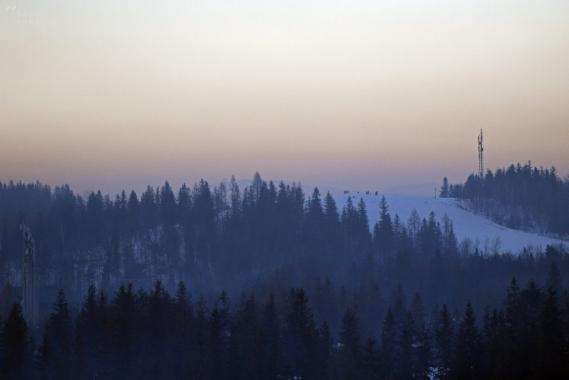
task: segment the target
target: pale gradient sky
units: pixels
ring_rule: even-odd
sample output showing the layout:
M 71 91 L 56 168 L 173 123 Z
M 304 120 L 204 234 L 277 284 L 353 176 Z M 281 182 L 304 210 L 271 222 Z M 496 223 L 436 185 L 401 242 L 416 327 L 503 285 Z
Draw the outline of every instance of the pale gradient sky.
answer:
M 67 182 L 79 189 L 117 190 L 170 179 L 175 183 L 205 178 L 215 181 L 233 174 L 248 179 L 258 169 L 266 178 L 298 180 L 328 186 L 370 188 L 402 184 L 438 182 L 445 174 L 457 182 L 476 169 L 476 134 L 484 127 L 487 141 L 487 165 L 492 168 L 518 161 L 557 166 L 562 175 L 569 174 L 569 0 L 471 0 L 318 1 L 202 0 L 0 0 L 0 179 L 40 180 L 52 184 Z

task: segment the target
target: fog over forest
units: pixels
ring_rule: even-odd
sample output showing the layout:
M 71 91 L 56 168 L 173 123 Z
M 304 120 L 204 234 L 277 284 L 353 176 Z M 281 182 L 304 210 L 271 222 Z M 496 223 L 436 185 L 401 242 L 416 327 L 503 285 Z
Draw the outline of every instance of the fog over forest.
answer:
M 526 367 L 509 368 L 492 353 L 497 349 L 512 360 L 528 353 L 528 343 L 506 343 L 509 337 L 495 334 L 520 334 L 525 339 L 534 339 L 536 357 L 526 364 L 539 374 L 564 372 L 569 316 L 569 255 L 562 239 L 566 236 L 569 183 L 559 178 L 555 170 L 532 168 L 529 164 L 468 177 L 464 184 L 442 183 L 438 196 L 471 213 L 478 213 L 508 227 L 529 230 L 537 240 L 542 232 L 557 237 L 560 243 L 543 247 L 529 246 L 516 251 L 495 251 L 456 236 L 453 221 L 446 215 L 421 215 L 414 209 L 406 220 L 391 212 L 386 197 L 344 190 L 345 204 L 339 206 L 334 197 L 315 188 L 307 193 L 299 184 L 273 183 L 256 174 L 248 186 L 241 188 L 235 178 L 212 187 L 205 181 L 174 189 L 166 182 L 158 188 L 148 187 L 142 194 L 121 192 L 114 198 L 95 191 L 85 198 L 66 186 L 51 187 L 37 183 L 0 183 L 1 273 L 0 315 L 4 321 L 4 371 L 8 374 L 54 378 L 103 376 L 109 378 L 167 378 L 184 376 L 214 379 L 242 377 L 267 378 L 303 376 L 309 378 L 411 378 L 420 377 L 461 378 L 492 377 L 495 372 L 509 378 Z M 370 219 L 364 197 L 375 200 L 380 214 Z M 514 197 L 499 197 L 516 187 L 527 190 Z M 264 364 L 252 362 L 253 352 L 268 356 Z M 530 328 L 523 319 L 548 317 Z M 510 318 L 519 319 L 517 330 L 512 332 Z M 534 197 L 537 190 L 546 197 Z
M 569 0 L 237 0 L 96 0 L 0 0 L 0 380 L 567 380 L 569 372 Z

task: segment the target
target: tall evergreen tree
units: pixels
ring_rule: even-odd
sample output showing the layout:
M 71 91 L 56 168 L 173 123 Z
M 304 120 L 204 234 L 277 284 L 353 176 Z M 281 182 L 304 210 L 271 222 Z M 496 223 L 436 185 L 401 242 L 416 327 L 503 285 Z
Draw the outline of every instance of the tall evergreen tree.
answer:
M 359 374 L 361 358 L 361 336 L 359 322 L 354 308 L 349 307 L 346 311 L 342 320 L 342 325 L 339 338 L 340 338 L 341 349 L 339 355 L 339 370 L 341 378 L 359 378 L 360 372 Z
M 398 346 L 396 351 L 395 364 L 395 378 L 400 380 L 414 378 L 416 374 L 416 369 L 413 355 L 414 351 L 416 328 L 414 319 L 412 313 L 408 311 L 402 325 L 399 334 Z
M 42 358 L 46 372 L 46 378 L 55 379 L 66 379 L 72 377 L 69 368 L 69 359 L 71 356 L 73 340 L 73 328 L 70 314 L 64 291 L 59 289 L 53 311 L 47 322 L 45 335 L 47 347 L 44 347 L 44 353 L 49 353 Z
M 444 303 L 439 314 L 435 334 L 436 347 L 435 352 L 437 371 L 442 379 L 448 378 L 452 363 L 453 354 L 454 330 L 451 316 L 446 305 Z
M 317 376 L 318 371 L 311 359 L 315 356 L 316 340 L 316 329 L 312 311 L 310 307 L 304 289 L 291 289 L 288 301 L 288 310 L 286 318 L 286 322 L 285 349 L 288 355 L 285 359 L 286 371 L 292 376 L 300 376 L 303 378 L 308 378 Z
M 414 372 L 414 378 L 427 379 L 429 375 L 429 370 L 432 364 L 431 355 L 432 355 L 431 338 L 425 319 L 424 305 L 420 294 L 416 292 L 411 307 L 411 311 L 414 322 L 413 364 Z
M 480 335 L 476 323 L 474 312 L 472 305 L 468 303 L 465 309 L 464 316 L 457 333 L 453 368 L 451 374 L 453 378 L 464 379 L 476 379 L 480 378 L 480 352 L 481 348 Z
M 439 193 L 441 198 L 448 198 L 449 196 L 449 187 L 448 178 L 446 177 L 444 177 L 442 187 L 441 185 L 440 193 Z
M 76 326 L 75 352 L 76 358 L 79 368 L 80 377 L 85 378 L 92 378 L 100 375 L 100 363 L 102 359 L 104 342 L 102 338 L 104 327 L 103 317 L 101 313 L 100 305 L 98 303 L 96 290 L 94 286 L 90 286 L 88 290 L 87 295 L 78 316 Z
M 540 351 L 542 356 L 540 362 L 541 362 L 540 375 L 546 378 L 555 378 L 559 376 L 569 376 L 567 372 L 567 362 L 569 359 L 569 353 L 565 350 L 564 343 L 565 339 L 561 316 L 559 308 L 557 294 L 553 288 L 549 288 L 543 305 L 541 319 L 541 328 Z
M 276 307 L 275 298 L 273 294 L 270 294 L 267 302 L 264 308 L 262 318 L 262 330 L 265 337 L 266 343 L 264 347 L 262 370 L 262 378 L 275 378 L 280 370 L 279 365 L 281 357 L 281 341 L 280 322 Z
M 387 312 L 383 324 L 382 332 L 381 351 L 380 350 L 381 358 L 381 364 L 383 375 L 382 377 L 386 379 L 394 379 L 394 371 L 395 353 L 398 347 L 398 339 L 397 335 L 398 331 L 397 324 L 390 307 Z
M 1 352 L 2 361 L 0 367 L 0 373 L 2 378 L 11 379 L 26 379 L 30 374 L 30 366 L 31 362 L 30 351 L 30 344 L 27 325 L 22 313 L 21 305 L 16 302 L 13 306 L 1 330 L 0 339 L 2 343 Z
M 380 203 L 380 218 L 374 229 L 374 244 L 379 255 L 384 258 L 389 256 L 393 253 L 394 247 L 394 234 L 392 222 L 385 196 L 382 196 Z
M 161 219 L 166 226 L 174 225 L 177 221 L 177 209 L 176 198 L 170 185 L 167 180 L 160 190 L 160 213 Z

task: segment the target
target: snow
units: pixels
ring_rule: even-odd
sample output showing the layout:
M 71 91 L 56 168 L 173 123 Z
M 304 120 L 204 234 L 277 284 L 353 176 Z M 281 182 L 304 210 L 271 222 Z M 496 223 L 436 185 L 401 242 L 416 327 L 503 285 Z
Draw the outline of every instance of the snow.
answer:
M 531 247 L 536 249 L 544 248 L 549 244 L 557 245 L 562 244 L 568 246 L 567 242 L 533 233 L 510 229 L 495 223 L 481 215 L 475 214 L 461 207 L 457 200 L 448 198 L 437 198 L 418 195 L 413 195 L 394 193 L 380 193 L 351 192 L 347 194 L 338 191 L 332 193 L 338 205 L 340 211 L 351 195 L 355 207 L 362 197 L 367 207 L 370 226 L 374 225 L 379 218 L 379 204 L 382 194 L 386 197 L 390 214 L 394 217 L 395 213 L 399 215 L 403 223 L 407 224 L 408 219 L 413 209 L 417 210 L 421 218 L 428 218 L 431 211 L 435 213 L 436 219 L 441 222 L 446 213 L 454 225 L 455 233 L 459 241 L 469 239 L 482 250 L 489 253 L 500 252 L 506 252 L 519 253 L 524 247 Z

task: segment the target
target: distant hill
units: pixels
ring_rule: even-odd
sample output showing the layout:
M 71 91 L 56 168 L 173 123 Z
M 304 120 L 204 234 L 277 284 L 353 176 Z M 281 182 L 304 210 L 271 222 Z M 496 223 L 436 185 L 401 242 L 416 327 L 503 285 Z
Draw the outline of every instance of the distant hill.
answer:
M 480 249 L 491 253 L 497 249 L 500 252 L 508 252 L 517 253 L 527 247 L 544 248 L 549 244 L 564 244 L 562 240 L 552 238 L 529 232 L 508 228 L 498 224 L 481 215 L 472 212 L 462 207 L 459 200 L 450 198 L 437 198 L 424 196 L 389 193 L 384 194 L 380 193 L 352 192 L 345 194 L 341 192 L 333 192 L 339 208 L 344 206 L 347 201 L 348 197 L 352 197 L 355 202 L 362 198 L 366 204 L 371 227 L 375 224 L 379 217 L 379 203 L 382 195 L 385 195 L 389 208 L 390 213 L 399 215 L 403 223 L 406 223 L 414 208 L 422 218 L 427 218 L 430 212 L 434 212 L 437 219 L 440 223 L 446 213 L 453 224 L 456 235 L 459 240 L 469 239 L 473 245 L 478 244 Z
M 466 206 L 478 213 L 482 213 L 498 223 L 507 227 L 563 236 L 569 236 L 569 179 L 562 179 L 554 167 L 547 169 L 535 167 L 530 162 L 524 165 L 511 165 L 507 168 L 501 168 L 493 172 L 489 170 L 483 177 L 476 175 L 470 175 L 464 184 L 450 185 L 444 179 L 441 195 L 460 199 L 464 201 Z

